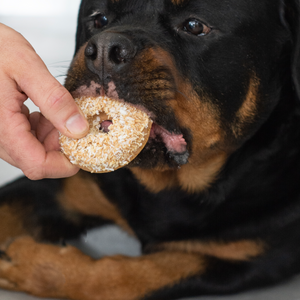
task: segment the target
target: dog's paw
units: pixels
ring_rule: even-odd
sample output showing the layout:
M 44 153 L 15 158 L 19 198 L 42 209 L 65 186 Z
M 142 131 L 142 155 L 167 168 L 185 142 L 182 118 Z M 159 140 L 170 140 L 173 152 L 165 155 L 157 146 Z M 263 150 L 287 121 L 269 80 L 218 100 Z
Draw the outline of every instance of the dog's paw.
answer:
M 34 295 L 42 297 L 58 297 L 62 298 L 67 297 L 66 292 L 68 286 L 70 285 L 68 281 L 69 276 L 67 271 L 73 270 L 76 263 L 76 257 L 83 255 L 78 249 L 68 246 L 63 248 L 52 245 L 38 243 L 29 237 L 22 237 L 15 240 L 9 244 L 5 251 L 1 251 L 0 256 L 0 287 L 11 290 L 27 292 Z

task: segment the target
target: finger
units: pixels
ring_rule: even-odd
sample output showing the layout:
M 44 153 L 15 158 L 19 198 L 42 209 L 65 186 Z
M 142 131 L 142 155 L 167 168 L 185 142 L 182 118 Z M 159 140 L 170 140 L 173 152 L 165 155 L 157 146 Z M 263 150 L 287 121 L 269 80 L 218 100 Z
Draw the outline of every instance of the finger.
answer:
M 79 168 L 71 164 L 65 156 L 59 151 L 51 151 L 46 154 L 43 164 L 35 166 L 25 170 L 24 173 L 27 177 L 33 180 L 38 180 L 44 178 L 60 178 L 69 177 L 75 175 L 79 170 Z
M 34 112 L 30 114 L 28 120 L 29 118 L 29 123 L 30 121 L 32 131 L 36 132 L 38 127 L 40 116 L 41 114 L 38 112 Z
M 42 114 L 40 117 L 38 126 L 37 131 L 37 135 L 39 140 L 43 142 L 47 136 L 54 128 L 54 127 L 50 121 L 46 119 Z M 55 131 L 57 131 L 56 129 Z
M 59 142 L 59 132 L 54 128 L 46 137 L 44 141 L 44 145 L 46 152 L 55 151 L 61 151 L 61 148 Z
M 86 135 L 88 131 L 88 124 L 82 113 L 69 93 L 48 71 L 41 62 L 36 62 L 36 67 L 38 74 L 36 78 L 36 73 L 34 74 L 21 75 L 20 79 L 18 82 L 20 86 L 37 106 L 39 107 L 43 115 L 61 132 L 67 136 L 75 138 L 80 138 Z
M 43 144 L 38 141 L 32 133 L 35 134 L 28 119 L 29 112 L 23 104 L 29 95 L 42 110 L 46 112 L 46 117 L 55 124 L 58 128 L 62 132 L 69 136 L 83 135 L 84 127 L 88 128 L 86 120 L 82 118 L 80 110 L 78 109 L 69 93 L 51 76 L 46 67 L 28 42 L 19 34 L 5 26 L 0 24 L 0 44 L 5 46 L 1 52 L 0 69 L 0 89 L 1 93 L 0 106 L 0 156 L 10 163 L 19 168 L 31 179 L 38 179 L 46 177 L 62 177 L 69 176 L 77 172 L 79 168 L 73 167 L 60 151 L 52 151 L 46 152 Z M 33 127 L 38 131 L 40 119 L 36 113 L 32 120 Z M 16 69 L 16 61 L 18 66 Z
M 17 164 L 15 162 L 7 153 L 3 148 L 0 148 L 0 158 L 5 161 L 11 165 L 15 167 L 17 167 Z
M 16 82 L 12 80 L 9 78 L 4 77 L 4 75 L 0 73 L 0 89 L 1 93 L 0 104 L 0 115 L 7 114 L 7 112 L 24 112 L 26 116 L 28 114 L 26 106 L 23 103 L 28 99 L 26 95 L 18 91 Z M 0 70 L 1 68 L 1 63 L 0 65 Z
M 23 104 L 21 108 L 21 112 L 28 118 L 29 118 L 30 112 L 27 106 Z
M 73 166 L 60 151 L 54 151 L 46 152 L 44 147 L 32 134 L 30 124 L 24 115 L 20 113 L 16 114 L 10 116 L 11 125 L 5 134 L 7 150 L 6 149 L 7 155 L 11 158 L 6 160 L 22 170 L 27 177 L 33 180 L 45 178 L 64 177 L 71 176 L 78 172 L 78 168 Z M 8 147 L 13 144 L 15 147 Z
M 30 115 L 29 119 L 31 126 L 32 130 L 34 130 L 36 134 L 36 136 L 41 143 L 43 143 L 48 134 L 54 129 L 54 127 L 50 121 L 45 118 L 42 114 L 38 112 L 35 112 Z
M 35 52 L 30 44 L 25 39 L 18 35 L 20 38 L 22 47 L 18 44 L 13 48 L 14 52 L 3 57 L 2 64 L 6 74 L 18 84 L 18 90 L 23 92 L 38 106 L 45 117 L 61 132 L 67 136 L 77 138 L 83 137 L 88 131 L 88 124 L 81 111 L 77 106 L 69 92 L 52 76 L 43 62 Z M 10 33 L 16 35 L 15 31 L 8 29 L 5 33 L 12 31 Z M 18 68 L 14 68 L 16 59 L 18 62 Z

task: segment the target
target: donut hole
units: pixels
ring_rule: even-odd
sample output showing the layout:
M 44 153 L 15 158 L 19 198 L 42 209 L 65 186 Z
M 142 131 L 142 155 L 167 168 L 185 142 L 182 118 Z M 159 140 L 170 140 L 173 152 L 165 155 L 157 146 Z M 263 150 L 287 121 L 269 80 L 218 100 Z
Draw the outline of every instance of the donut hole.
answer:
M 104 133 L 108 133 L 109 131 L 109 127 L 112 123 L 113 124 L 112 120 L 106 113 L 102 112 L 100 112 L 99 117 L 100 117 L 100 121 L 99 124 L 100 122 L 99 130 Z
M 110 125 L 113 124 L 112 119 L 106 114 L 102 112 L 100 112 L 100 113 L 89 118 L 88 119 L 90 125 L 90 129 L 93 134 L 97 134 L 99 131 L 104 133 L 108 133 L 110 131 L 109 128 Z

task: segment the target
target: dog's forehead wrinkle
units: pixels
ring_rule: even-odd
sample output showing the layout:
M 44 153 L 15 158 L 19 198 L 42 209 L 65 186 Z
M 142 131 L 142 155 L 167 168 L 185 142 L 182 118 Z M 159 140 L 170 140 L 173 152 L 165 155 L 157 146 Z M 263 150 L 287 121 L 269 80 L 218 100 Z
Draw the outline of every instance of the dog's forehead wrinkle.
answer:
M 162 10 L 163 8 L 163 1 L 151 0 L 147 1 L 143 1 L 144 3 L 144 7 L 146 12 L 150 12 L 149 13 L 153 11 L 153 12 L 157 12 Z

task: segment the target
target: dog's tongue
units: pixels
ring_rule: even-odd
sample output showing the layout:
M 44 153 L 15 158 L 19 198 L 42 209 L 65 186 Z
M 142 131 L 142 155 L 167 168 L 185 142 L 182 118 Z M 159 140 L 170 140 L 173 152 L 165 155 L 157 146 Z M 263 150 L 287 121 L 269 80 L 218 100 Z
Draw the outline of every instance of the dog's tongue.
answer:
M 150 138 L 155 138 L 156 136 L 160 136 L 165 145 L 169 152 L 182 153 L 186 151 L 186 146 L 187 144 L 182 134 L 176 134 L 168 132 L 167 130 L 158 125 L 154 123 L 153 123 L 150 134 Z

